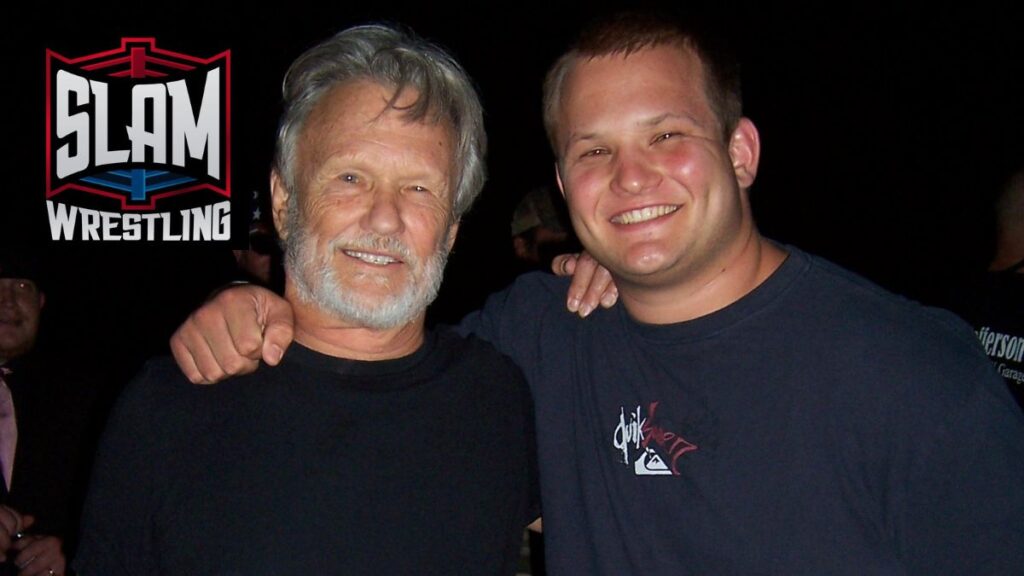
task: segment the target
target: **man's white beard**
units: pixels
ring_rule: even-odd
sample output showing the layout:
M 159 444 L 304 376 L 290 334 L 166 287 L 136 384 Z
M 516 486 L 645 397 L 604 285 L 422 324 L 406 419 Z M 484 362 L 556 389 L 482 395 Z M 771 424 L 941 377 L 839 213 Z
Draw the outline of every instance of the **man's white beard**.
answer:
M 448 254 L 448 239 L 446 233 L 432 256 L 423 265 L 405 244 L 392 237 L 368 234 L 358 238 L 335 238 L 329 242 L 322 258 L 316 252 L 317 237 L 309 233 L 296 202 L 288 207 L 288 236 L 284 252 L 286 273 L 296 287 L 299 298 L 342 320 L 371 329 L 389 329 L 409 323 L 422 313 L 436 297 L 441 284 Z M 363 296 L 358 290 L 344 287 L 338 280 L 333 263 L 341 248 L 385 252 L 399 256 L 409 272 L 404 285 L 386 295 Z M 376 279 L 382 286 L 388 281 L 382 276 Z

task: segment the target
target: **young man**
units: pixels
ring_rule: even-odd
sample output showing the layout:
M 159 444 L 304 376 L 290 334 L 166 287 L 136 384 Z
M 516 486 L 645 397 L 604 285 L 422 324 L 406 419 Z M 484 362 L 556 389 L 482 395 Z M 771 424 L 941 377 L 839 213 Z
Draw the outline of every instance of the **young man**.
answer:
M 488 339 L 523 367 L 535 397 L 548 569 L 556 574 L 871 574 L 1014 573 L 1024 560 L 1024 420 L 965 326 L 951 315 L 912 304 L 816 257 L 761 237 L 752 218 L 748 196 L 761 156 L 757 129 L 741 112 L 738 80 L 732 67 L 696 35 L 672 23 L 641 16 L 605 21 L 588 31 L 550 70 L 545 88 L 545 122 L 557 159 L 558 176 L 577 233 L 585 248 L 613 275 L 622 305 L 578 318 L 562 311 L 567 281 L 543 275 L 526 276 L 464 321 L 463 328 Z M 286 312 L 265 293 L 244 289 L 215 301 L 185 324 L 172 343 L 180 364 L 193 381 L 216 379 L 224 371 L 244 370 L 260 353 L 271 362 L 287 339 Z

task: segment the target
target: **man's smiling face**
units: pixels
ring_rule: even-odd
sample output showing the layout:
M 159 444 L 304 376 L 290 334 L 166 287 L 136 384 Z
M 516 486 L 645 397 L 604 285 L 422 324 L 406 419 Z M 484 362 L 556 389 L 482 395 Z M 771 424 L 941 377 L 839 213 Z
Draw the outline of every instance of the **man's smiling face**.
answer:
M 374 82 L 358 81 L 333 88 L 311 112 L 298 144 L 297 167 L 302 190 L 284 213 L 283 227 L 288 244 L 287 269 L 302 296 L 338 317 L 372 328 L 385 328 L 407 323 L 425 310 L 439 288 L 445 260 L 457 230 L 453 213 L 453 145 L 451 132 L 447 126 L 405 120 L 402 109 L 418 97 L 411 89 L 390 107 L 393 90 Z
M 753 180 L 737 173 L 733 147 L 737 131 L 730 142 L 723 142 L 721 124 L 709 104 L 701 61 L 691 50 L 670 44 L 644 49 L 626 56 L 618 54 L 578 60 L 568 74 L 561 97 L 558 130 L 559 176 L 575 228 L 583 245 L 622 282 L 653 286 L 678 283 L 709 267 L 753 226 L 744 206 L 742 191 Z M 753 130 L 753 125 L 743 119 L 735 131 Z

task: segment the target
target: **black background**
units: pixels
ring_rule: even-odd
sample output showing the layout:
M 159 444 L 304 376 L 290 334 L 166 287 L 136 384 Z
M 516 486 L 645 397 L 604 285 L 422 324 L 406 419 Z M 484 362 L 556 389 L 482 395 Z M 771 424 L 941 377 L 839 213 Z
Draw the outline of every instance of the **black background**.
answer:
M 511 279 L 508 221 L 518 198 L 532 187 L 553 181 L 552 159 L 541 128 L 540 85 L 544 72 L 581 24 L 608 7 L 593 3 L 547 5 L 417 4 L 336 2 L 316 9 L 299 2 L 280 3 L 271 12 L 238 3 L 231 9 L 200 3 L 145 3 L 123 5 L 46 3 L 21 20 L 8 19 L 3 44 L 4 188 L 0 195 L 0 243 L 42 253 L 47 264 L 46 340 L 78 352 L 76 361 L 115 364 L 117 372 L 131 373 L 144 356 L 166 350 L 166 337 L 233 265 L 225 246 L 49 242 L 44 201 L 45 48 L 73 57 L 118 47 L 121 36 L 153 36 L 163 48 L 203 57 L 232 50 L 233 193 L 238 200 L 232 219 L 244 226 L 248 214 L 243 202 L 254 188 L 265 189 L 277 117 L 280 79 L 289 62 L 310 45 L 346 26 L 373 20 L 400 22 L 449 48 L 477 82 L 484 103 L 490 144 L 488 184 L 474 210 L 464 219 L 441 296 L 432 318 L 453 321 Z M 892 289 L 919 298 L 932 299 L 957 278 L 984 267 L 991 249 L 990 201 L 1011 170 L 1024 164 L 1021 97 L 1024 51 L 1020 19 L 1011 8 L 968 3 L 866 5 L 822 2 L 813 8 L 716 1 L 699 10 L 710 14 L 743 62 L 746 113 L 759 127 L 762 139 L 762 168 L 752 192 L 755 215 L 766 235 L 828 257 Z

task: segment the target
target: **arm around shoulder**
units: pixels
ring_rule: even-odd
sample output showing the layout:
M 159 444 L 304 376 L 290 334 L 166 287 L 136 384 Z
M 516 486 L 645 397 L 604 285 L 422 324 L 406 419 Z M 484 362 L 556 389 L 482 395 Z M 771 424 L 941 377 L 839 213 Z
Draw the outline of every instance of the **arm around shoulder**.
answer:
M 240 285 L 223 290 L 190 315 L 171 338 L 170 348 L 180 369 L 195 384 L 209 384 L 218 382 L 230 376 L 249 373 L 257 368 L 261 359 L 271 365 L 277 365 L 293 338 L 294 318 L 291 306 L 287 301 L 269 290 L 255 285 Z

